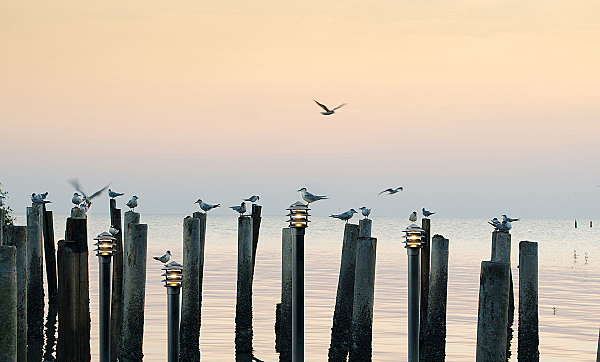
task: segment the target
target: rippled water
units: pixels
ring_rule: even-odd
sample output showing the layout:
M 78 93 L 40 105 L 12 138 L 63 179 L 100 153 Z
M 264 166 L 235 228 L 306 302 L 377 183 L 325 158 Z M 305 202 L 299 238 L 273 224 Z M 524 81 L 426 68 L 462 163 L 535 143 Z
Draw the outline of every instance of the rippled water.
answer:
M 518 296 L 518 241 L 526 240 L 539 242 L 539 292 L 540 356 L 542 361 L 582 361 L 595 359 L 600 321 L 600 231 L 598 227 L 590 228 L 587 221 L 575 230 L 572 220 L 523 220 L 515 223 L 512 232 L 512 270 L 515 283 L 515 295 Z M 432 218 L 432 234 L 440 234 L 450 240 L 446 361 L 475 360 L 480 262 L 490 258 L 491 228 L 483 219 L 446 219 Z M 236 291 L 237 241 L 237 217 L 209 215 L 207 224 L 200 347 L 203 361 L 234 361 L 234 326 Z M 407 346 L 407 255 L 401 243 L 401 231 L 410 223 L 400 218 L 373 218 L 372 236 L 378 238 L 373 335 L 373 361 L 405 361 Z M 305 237 L 306 361 L 326 361 L 336 292 L 344 226 L 342 222 L 323 217 L 314 217 Z M 265 361 L 278 361 L 278 356 L 274 349 L 275 305 L 280 301 L 281 265 L 281 229 L 286 226 L 284 217 L 263 217 L 257 254 L 253 296 L 254 356 Z M 144 337 L 145 361 L 166 361 L 166 291 L 161 282 L 161 263 L 148 259 Z M 141 223 L 148 224 L 148 255 L 162 255 L 166 249 L 172 250 L 173 260 L 182 261 L 182 227 L 184 215 L 141 215 Z M 92 328 L 92 360 L 98 360 L 97 256 L 90 252 L 90 289 Z M 89 240 L 109 227 L 109 216 L 90 215 L 88 226 Z M 56 241 L 64 235 L 65 215 L 55 215 Z M 512 360 L 516 361 L 517 327 L 515 323 Z

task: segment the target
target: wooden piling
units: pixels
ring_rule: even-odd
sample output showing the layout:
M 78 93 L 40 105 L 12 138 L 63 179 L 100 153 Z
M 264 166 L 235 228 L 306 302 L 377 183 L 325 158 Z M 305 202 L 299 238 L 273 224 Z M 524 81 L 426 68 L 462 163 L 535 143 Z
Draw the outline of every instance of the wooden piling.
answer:
M 17 361 L 17 284 L 16 247 L 12 246 L 2 245 L 0 248 L 0 289 L 1 291 L 0 296 L 0 361 Z
M 16 247 L 16 261 L 17 283 L 17 362 L 27 362 L 27 268 L 27 226 L 19 226 L 5 225 L 4 241 L 4 245 L 12 246 Z
M 43 215 L 44 219 L 43 226 L 44 253 L 45 257 L 46 273 L 46 277 L 48 284 L 48 300 L 49 304 L 56 304 L 58 295 L 57 285 L 56 254 L 53 223 L 53 212 L 45 210 L 45 204 L 43 207 Z
M 5 209 L 1 208 L 0 209 L 0 245 L 5 245 L 4 237 L 5 221 L 5 216 L 6 212 Z
M 124 254 L 123 277 L 123 305 L 121 335 L 120 357 L 118 361 L 127 362 L 141 362 L 143 358 L 143 353 L 142 349 L 143 337 L 145 294 L 146 277 L 147 243 L 148 228 L 146 224 L 139 224 L 139 214 L 129 210 L 125 215 Z
M 492 261 L 506 262 L 511 266 L 511 237 L 510 233 L 496 230 L 492 234 L 493 245 L 495 241 L 495 248 L 493 246 L 493 250 L 495 249 L 495 255 L 492 256 Z M 514 299 L 514 288 L 512 275 L 512 271 L 509 269 L 509 293 L 508 316 L 508 320 L 506 328 L 507 332 L 507 337 L 506 354 L 507 360 L 511 355 L 511 347 L 510 347 L 513 335 L 514 312 L 515 308 Z
M 538 242 L 521 241 L 519 244 L 519 316 L 518 339 L 518 361 L 536 362 L 539 361 L 539 330 L 538 307 Z
M 198 261 L 199 265 L 198 270 L 199 275 L 198 280 L 199 285 L 198 290 L 200 325 L 201 329 L 202 312 L 201 314 L 202 304 L 203 276 L 204 262 L 206 231 L 207 214 L 202 212 L 193 212 L 193 218 L 199 219 L 199 240 Z
M 120 334 L 122 321 L 123 299 L 123 239 L 121 209 L 117 208 L 115 199 L 110 199 L 110 211 L 111 225 L 119 231 L 115 236 L 115 246 L 113 250 L 113 255 L 112 260 L 113 264 L 112 283 L 111 306 L 111 345 L 111 351 L 110 362 L 116 362 L 119 355 L 120 343 Z
M 188 216 L 183 221 L 183 271 L 184 279 L 181 290 L 182 298 L 180 332 L 180 339 L 179 360 L 182 362 L 196 362 L 200 360 L 199 341 L 200 323 L 199 282 L 199 247 L 200 241 L 199 228 L 200 220 L 197 218 L 192 218 Z
M 291 362 L 292 358 L 291 352 L 292 346 L 292 236 L 290 228 L 282 228 L 282 273 L 281 304 L 279 316 L 279 329 L 276 325 L 276 333 L 279 333 L 278 337 L 276 335 L 276 340 L 278 339 L 278 352 L 280 353 L 279 362 Z
M 261 219 L 261 215 L 262 205 L 252 204 L 252 263 L 252 275 L 254 275 L 255 264 L 256 254 L 259 238 Z
M 429 293 L 427 313 L 427 322 L 423 356 L 423 360 L 427 362 L 443 362 L 445 358 L 446 332 L 447 293 L 448 271 L 449 247 L 449 240 L 440 235 L 435 235 L 431 241 L 431 267 Z
M 427 330 L 428 306 L 429 289 L 430 279 L 430 245 L 431 241 L 430 232 L 430 219 L 426 218 L 422 218 L 422 229 L 424 230 L 422 240 L 423 241 L 420 253 L 421 262 L 420 264 L 421 268 L 420 285 L 420 306 L 419 347 L 420 361 L 423 361 L 424 357 L 423 353 L 424 351 L 424 340 Z
M 328 354 L 328 362 L 346 361 L 350 346 L 352 335 L 351 327 L 353 314 L 356 266 L 356 254 L 357 242 L 360 230 L 360 226 L 355 224 L 345 223 L 340 268 L 336 298 L 336 302 L 334 312 L 330 346 Z
M 357 241 L 356 250 L 356 262 L 352 324 L 352 341 L 349 352 L 349 362 L 368 362 L 372 360 L 372 328 L 373 320 L 374 288 L 376 264 L 376 251 L 377 239 L 369 237 L 359 237 Z
M 359 221 L 360 232 L 359 233 L 359 237 L 371 237 L 372 221 L 371 219 L 364 218 Z
M 67 218 L 65 240 L 59 240 L 58 245 L 57 261 L 58 267 L 58 315 L 59 321 L 57 353 L 57 360 L 71 362 L 87 362 L 91 360 L 90 339 L 89 273 L 87 237 L 87 222 L 86 215 L 78 207 L 74 207 L 71 212 L 71 217 Z
M 476 362 L 506 362 L 506 349 L 507 339 L 506 328 L 508 321 L 508 305 L 510 265 L 506 262 L 484 261 L 481 264 L 478 317 L 477 334 Z
M 574 224 L 575 228 L 577 228 L 577 221 L 576 219 Z
M 252 340 L 253 336 L 252 321 L 252 253 L 253 248 L 252 239 L 252 220 L 250 216 L 240 216 L 238 219 L 238 255 L 237 288 L 236 313 L 235 322 L 236 326 L 235 331 L 235 349 L 237 353 L 246 353 L 252 351 Z
M 28 263 L 27 286 L 27 316 L 28 326 L 27 333 L 29 339 L 43 339 L 44 301 L 43 272 L 42 247 L 42 219 L 40 206 L 27 207 L 27 247 Z

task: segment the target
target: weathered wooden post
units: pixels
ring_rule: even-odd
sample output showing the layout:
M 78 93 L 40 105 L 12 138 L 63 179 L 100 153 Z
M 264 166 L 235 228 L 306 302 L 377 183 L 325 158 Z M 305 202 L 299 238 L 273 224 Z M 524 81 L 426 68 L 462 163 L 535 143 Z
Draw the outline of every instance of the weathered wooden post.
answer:
M 43 208 L 43 219 L 44 217 L 43 228 L 44 252 L 45 257 L 46 273 L 48 285 L 48 296 L 49 304 L 56 304 L 58 295 L 57 286 L 57 273 L 56 254 L 53 223 L 53 215 L 52 211 L 47 211 L 44 203 Z
M 27 288 L 28 297 L 27 300 L 27 315 L 28 327 L 27 331 L 29 339 L 43 339 L 44 301 L 43 274 L 42 245 L 42 231 L 41 206 L 33 206 L 27 208 L 27 241 L 28 245 L 27 249 L 28 261 Z
M 252 216 L 251 214 L 252 220 L 252 275 L 254 275 L 255 262 L 257 247 L 259 239 L 260 226 L 261 222 L 261 215 L 262 205 L 252 204 Z
M 147 249 L 147 236 L 148 229 L 147 224 L 139 224 L 139 213 L 129 211 L 125 213 L 125 219 L 123 281 L 123 305 L 121 335 L 120 357 L 119 360 L 125 362 L 141 362 L 143 358 L 142 344 L 143 340 L 144 313 L 145 297 L 146 271 Z
M 16 258 L 16 247 L 12 246 L 2 245 L 0 248 L 0 289 L 1 291 L 0 296 L 0 361 L 17 362 L 17 281 Z
M 71 211 L 71 217 L 67 218 L 66 229 L 66 240 L 60 240 L 58 244 L 57 260 L 58 264 L 58 315 L 59 321 L 57 355 L 57 360 L 71 362 L 86 362 L 91 360 L 90 341 L 89 273 L 88 260 L 87 229 L 87 219 L 84 211 L 75 206 Z
M 112 283 L 111 306 L 111 362 L 117 362 L 117 357 L 119 356 L 121 328 L 122 322 L 123 298 L 123 239 L 121 209 L 117 208 L 115 199 L 110 199 L 110 209 L 111 225 L 119 231 L 115 236 L 115 245 L 113 253 L 113 264 Z
M 483 261 L 481 265 L 478 316 L 476 357 L 476 362 L 506 362 L 506 351 L 507 339 L 506 328 L 508 321 L 508 305 L 510 265 L 505 262 Z
M 371 237 L 372 221 L 373 220 L 366 218 L 364 218 L 359 221 L 360 231 L 359 237 Z
M 356 267 L 356 252 L 358 236 L 360 231 L 360 226 L 355 224 L 345 223 L 340 268 L 334 313 L 333 318 L 333 324 L 331 330 L 331 339 L 328 357 L 328 362 L 346 361 L 350 346 L 352 335 L 351 326 L 353 313 Z
M 193 218 L 199 219 L 199 240 L 198 261 L 199 265 L 198 270 L 199 275 L 198 280 L 199 285 L 198 289 L 199 297 L 199 314 L 200 322 L 199 326 L 201 327 L 202 313 L 201 314 L 202 302 L 203 273 L 204 265 L 205 244 L 206 238 L 206 230 L 207 214 L 202 212 L 193 212 Z
M 538 242 L 521 241 L 519 244 L 519 316 L 518 339 L 518 361 L 536 362 L 539 361 L 539 331 L 538 308 Z
M 252 322 L 252 230 L 252 220 L 250 216 L 240 216 L 238 219 L 238 255 L 237 288 L 236 313 L 235 321 L 236 325 L 235 348 L 236 352 L 247 353 L 252 351 L 252 339 L 253 335 Z
M 0 207 L 0 245 L 4 245 L 4 236 L 5 218 L 5 213 L 6 213 L 5 209 L 4 209 Z
M 423 353 L 424 351 L 424 339 L 427 332 L 426 326 L 428 315 L 428 302 L 430 278 L 430 239 L 431 241 L 430 232 L 430 218 L 422 218 L 423 239 L 422 237 L 423 242 L 421 248 L 421 261 L 420 265 L 421 269 L 420 300 L 420 309 L 419 350 L 420 354 L 419 358 L 421 362 L 425 359 Z
M 185 280 L 182 284 L 181 291 L 182 299 L 180 333 L 180 338 L 179 359 L 183 362 L 200 361 L 199 340 L 200 325 L 199 278 L 199 254 L 200 240 L 199 229 L 200 219 L 187 216 L 183 221 L 183 275 L 185 275 Z
M 493 245 L 492 249 L 496 251 L 491 260 L 492 261 L 508 262 L 510 268 L 511 262 L 511 237 L 510 233 L 496 230 L 492 234 L 492 241 Z M 514 302 L 514 289 L 511 270 L 509 270 L 509 289 L 508 320 L 506 328 L 507 334 L 506 357 L 509 358 L 511 354 L 511 348 L 510 348 L 513 332 L 512 326 L 514 322 L 514 311 L 515 307 Z
M 447 296 L 448 269 L 449 247 L 449 240 L 440 235 L 435 235 L 431 241 L 431 267 L 429 293 L 427 315 L 427 322 L 423 356 L 425 362 L 443 362 L 445 358 L 446 326 Z
M 577 221 L 576 219 L 574 224 L 575 228 L 577 228 Z
M 279 333 L 279 342 L 280 362 L 290 362 L 291 358 L 292 340 L 291 342 L 292 330 L 292 236 L 290 228 L 282 228 L 282 282 Z
M 376 254 L 377 239 L 369 237 L 359 237 L 357 242 L 356 251 L 356 264 L 354 293 L 352 324 L 352 341 L 349 352 L 349 362 L 367 362 L 372 360 L 372 335 L 373 313 Z
M 4 241 L 5 245 L 16 247 L 16 261 L 17 283 L 17 360 L 20 362 L 27 362 L 27 268 L 27 226 L 19 226 L 7 225 L 5 228 Z

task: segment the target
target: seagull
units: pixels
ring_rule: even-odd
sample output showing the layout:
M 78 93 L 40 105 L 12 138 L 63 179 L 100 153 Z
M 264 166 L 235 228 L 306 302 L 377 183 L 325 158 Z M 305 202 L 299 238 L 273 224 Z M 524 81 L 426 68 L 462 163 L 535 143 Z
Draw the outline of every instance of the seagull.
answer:
M 130 211 L 133 211 L 138 205 L 138 201 L 137 203 L 138 197 L 134 195 L 126 204 L 130 209 Z
M 502 223 L 498 220 L 499 219 L 495 217 L 490 221 L 492 222 L 487 222 L 494 226 L 501 224 Z
M 318 102 L 319 101 L 314 100 L 317 104 L 325 110 L 325 112 L 321 112 L 321 114 L 326 115 L 332 115 L 336 109 L 338 109 L 347 104 L 348 103 L 344 103 L 337 107 L 330 110 L 325 105 Z
M 302 188 L 298 190 L 301 194 L 302 198 L 307 202 L 307 207 L 310 203 L 323 199 L 327 199 L 327 197 L 325 196 L 318 196 L 311 193 L 307 191 L 306 187 L 302 187 Z
M 370 215 L 371 209 L 369 208 L 367 208 L 364 206 L 360 208 L 362 214 L 366 219 Z
M 114 236 L 116 236 L 119 232 L 118 228 L 117 230 L 112 224 L 109 229 L 110 234 Z
M 229 207 L 236 211 L 242 215 L 246 212 L 246 209 L 245 202 L 242 202 L 240 206 L 233 206 Z
M 51 203 L 52 202 L 48 200 L 44 200 L 40 198 L 34 193 L 32 193 L 31 198 L 32 203 L 36 205 L 42 205 L 47 203 Z
M 492 222 L 488 222 L 488 223 L 496 228 L 496 230 L 507 232 L 512 228 L 512 226 L 510 222 L 506 221 L 499 222 L 495 224 L 493 219 Z
M 434 212 L 430 212 L 425 209 L 426 208 L 422 208 L 422 212 L 423 216 L 427 218 L 432 215 L 436 213 Z
M 108 194 L 111 199 L 113 199 L 120 196 L 124 195 L 124 193 L 121 193 L 115 192 L 110 189 L 108 189 Z
M 79 193 L 75 192 L 72 197 L 72 200 L 71 200 L 73 204 L 77 205 L 81 204 L 81 203 L 83 200 L 82 196 Z
M 37 194 L 36 196 L 41 199 L 43 200 L 46 199 L 46 198 L 48 194 L 48 192 L 44 192 L 46 193 Z
M 335 218 L 346 221 L 346 224 L 351 217 L 352 219 L 353 214 L 356 213 L 357 213 L 357 211 L 353 209 L 352 209 L 340 214 L 334 214 L 330 215 L 330 217 Z
M 394 189 L 390 188 L 389 188 L 379 193 L 378 196 L 386 192 L 388 192 L 388 195 L 391 195 L 396 193 L 400 191 L 403 191 L 403 187 L 398 187 Z
M 199 199 L 194 203 L 198 203 L 201 209 L 206 212 L 214 208 L 219 207 L 220 207 L 220 204 L 214 204 L 216 205 L 204 203 L 201 199 Z
M 259 196 L 255 195 L 252 196 L 246 199 L 242 199 L 245 201 L 248 201 L 252 203 L 254 203 L 259 200 Z
M 93 195 L 88 196 L 84 193 L 78 179 L 74 178 L 67 181 L 82 195 L 82 202 L 79 204 L 80 208 L 86 211 L 88 210 L 92 203 L 92 201 L 91 200 L 97 197 L 103 193 L 109 186 L 110 184 L 106 186 L 92 194 Z M 74 197 L 72 200 L 73 201 Z
M 154 259 L 159 261 L 165 264 L 170 260 L 171 257 L 171 253 L 168 249 L 165 254 L 160 257 L 153 256 Z
M 506 214 L 501 215 L 503 216 L 503 221 L 506 221 L 510 223 L 515 221 L 519 221 L 519 218 L 514 219 L 512 218 L 507 217 Z
M 414 222 L 418 221 L 417 220 L 417 215 L 416 211 L 413 211 L 409 217 L 409 221 Z

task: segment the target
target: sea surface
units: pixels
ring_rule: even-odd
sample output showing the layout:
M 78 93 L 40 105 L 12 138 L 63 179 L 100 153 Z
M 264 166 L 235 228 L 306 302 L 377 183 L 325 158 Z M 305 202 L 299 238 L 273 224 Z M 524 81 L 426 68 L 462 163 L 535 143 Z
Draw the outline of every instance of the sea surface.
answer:
M 518 282 L 518 241 L 535 241 L 539 243 L 539 316 L 541 361 L 595 361 L 600 323 L 600 221 L 579 221 L 579 228 L 574 228 L 573 220 L 525 220 L 514 222 L 512 232 L 512 271 L 515 284 L 515 320 L 511 362 L 517 360 Z M 433 216 L 431 220 L 431 233 L 442 235 L 450 240 L 448 291 L 446 361 L 467 361 L 475 359 L 480 262 L 490 259 L 492 228 L 485 219 L 446 219 Z M 207 222 L 200 345 L 202 361 L 235 361 L 234 345 L 237 249 L 237 216 L 209 216 Z M 373 361 L 407 361 L 407 255 L 402 243 L 402 230 L 411 223 L 404 218 L 373 217 L 372 237 L 377 238 L 377 251 L 373 332 Z M 305 239 L 305 355 L 307 361 L 327 361 L 340 262 L 344 223 L 327 217 L 312 217 Z M 182 228 L 184 215 L 141 215 L 141 223 L 148 224 L 148 251 L 143 354 L 145 361 L 165 361 L 167 357 L 166 289 L 161 282 L 162 264 L 150 258 L 171 250 L 174 260 L 182 263 Z M 263 361 L 276 361 L 274 324 L 276 304 L 280 301 L 281 285 L 281 233 L 286 224 L 286 216 L 263 216 L 257 253 L 253 292 L 254 356 Z M 95 253 L 89 252 L 90 296 L 92 327 L 91 336 L 92 360 L 98 360 L 98 261 Z M 109 215 L 90 215 L 88 219 L 88 237 L 91 252 L 94 237 L 109 228 Z M 54 215 L 56 241 L 63 238 L 67 215 Z

